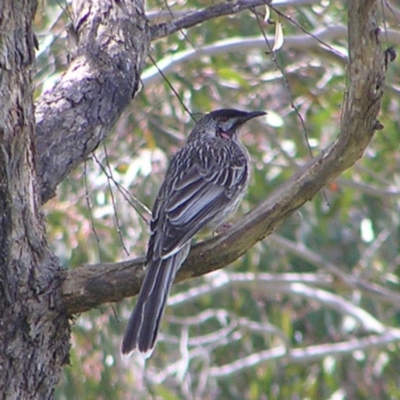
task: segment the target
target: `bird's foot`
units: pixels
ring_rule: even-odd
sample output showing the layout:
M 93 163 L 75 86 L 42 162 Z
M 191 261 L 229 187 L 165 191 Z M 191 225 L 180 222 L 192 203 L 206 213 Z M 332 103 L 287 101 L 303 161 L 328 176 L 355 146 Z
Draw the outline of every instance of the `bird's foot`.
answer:
M 221 225 L 215 230 L 215 234 L 220 234 L 224 233 L 228 230 L 234 225 L 233 222 L 226 222 Z

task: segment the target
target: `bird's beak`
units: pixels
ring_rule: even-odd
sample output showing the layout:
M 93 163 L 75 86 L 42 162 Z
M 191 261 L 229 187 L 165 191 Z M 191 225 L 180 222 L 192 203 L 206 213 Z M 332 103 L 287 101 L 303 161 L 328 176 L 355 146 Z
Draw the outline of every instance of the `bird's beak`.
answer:
M 235 125 L 235 129 L 239 127 L 249 120 L 259 116 L 266 115 L 267 113 L 263 111 L 252 111 L 254 112 L 249 112 L 244 115 L 245 116 L 240 117 Z
M 255 111 L 251 112 L 248 112 L 246 116 L 244 117 L 243 122 L 245 122 L 253 118 L 258 117 L 264 115 L 268 114 L 267 113 L 263 111 Z

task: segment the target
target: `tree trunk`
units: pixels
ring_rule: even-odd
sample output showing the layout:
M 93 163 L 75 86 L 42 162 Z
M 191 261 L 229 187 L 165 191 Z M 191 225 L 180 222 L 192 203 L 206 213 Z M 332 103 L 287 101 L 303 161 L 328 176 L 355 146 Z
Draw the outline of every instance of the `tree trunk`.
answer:
M 0 392 L 5 399 L 44 399 L 51 398 L 60 376 L 62 365 L 68 360 L 69 340 L 69 324 L 61 299 L 60 264 L 48 247 L 45 237 L 44 220 L 40 211 L 38 191 L 35 174 L 34 161 L 34 114 L 32 94 L 32 82 L 35 40 L 32 29 L 32 22 L 36 7 L 36 1 L 29 2 L 17 0 L 12 2 L 3 2 L 0 31 L 2 36 L 0 62 L 1 72 L 0 89 L 0 273 Z
M 103 140 L 120 114 L 137 92 L 142 65 L 148 51 L 149 35 L 142 0 L 120 2 L 109 0 L 98 0 L 94 2 L 75 0 L 73 4 L 74 20 L 72 25 L 78 40 L 71 65 L 54 89 L 43 96 L 36 107 L 36 133 L 33 100 L 33 84 L 35 38 L 31 27 L 38 1 L 16 0 L 2 3 L 0 10 L 0 250 L 0 399 L 47 399 L 52 398 L 64 364 L 68 362 L 70 328 L 60 289 L 64 275 L 57 259 L 48 247 L 45 236 L 45 223 L 40 208 L 41 203 L 53 195 L 56 186 L 68 173 L 77 164 Z

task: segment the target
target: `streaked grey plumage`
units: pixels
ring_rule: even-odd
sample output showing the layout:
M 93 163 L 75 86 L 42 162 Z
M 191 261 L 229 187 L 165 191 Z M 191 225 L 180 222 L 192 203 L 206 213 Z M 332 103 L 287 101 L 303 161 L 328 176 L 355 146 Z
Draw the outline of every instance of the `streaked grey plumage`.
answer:
M 188 139 L 187 145 L 177 152 L 171 161 L 153 207 L 151 226 L 151 231 L 146 260 L 146 275 L 140 291 L 135 309 L 131 315 L 122 345 L 122 353 L 127 354 L 137 348 L 142 352 L 147 352 L 154 347 L 161 319 L 170 289 L 177 272 L 189 253 L 191 238 L 205 226 L 218 227 L 238 206 L 246 191 L 249 178 L 249 159 L 247 151 L 238 139 L 238 128 L 249 119 L 266 114 L 260 111 L 247 112 L 230 109 L 222 109 L 210 113 L 197 122 Z

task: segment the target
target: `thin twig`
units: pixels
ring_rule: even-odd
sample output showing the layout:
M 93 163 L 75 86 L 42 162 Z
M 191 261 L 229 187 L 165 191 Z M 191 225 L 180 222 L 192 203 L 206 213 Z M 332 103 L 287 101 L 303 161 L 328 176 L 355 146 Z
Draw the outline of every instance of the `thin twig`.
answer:
M 107 176 L 107 183 L 109 188 L 109 192 L 111 197 L 112 206 L 113 208 L 115 221 L 118 235 L 121 244 L 123 249 L 127 255 L 128 257 L 130 254 L 125 244 L 122 233 L 121 232 L 121 226 L 119 220 L 115 199 L 112 186 L 110 182 L 115 180 L 113 178 L 111 181 L 110 177 L 112 177 L 112 170 L 109 162 L 107 148 L 104 141 L 102 143 L 105 156 L 106 163 L 109 174 Z M 99 162 L 99 161 L 96 157 L 96 161 Z
M 85 197 L 85 199 L 87 206 L 92 231 L 94 235 L 96 242 L 98 252 L 99 260 L 101 261 L 100 241 L 97 232 L 94 222 L 93 214 L 92 213 L 92 208 L 90 199 L 89 194 L 87 176 L 87 162 L 85 159 L 84 164 L 84 174 L 83 172 L 84 177 Z

